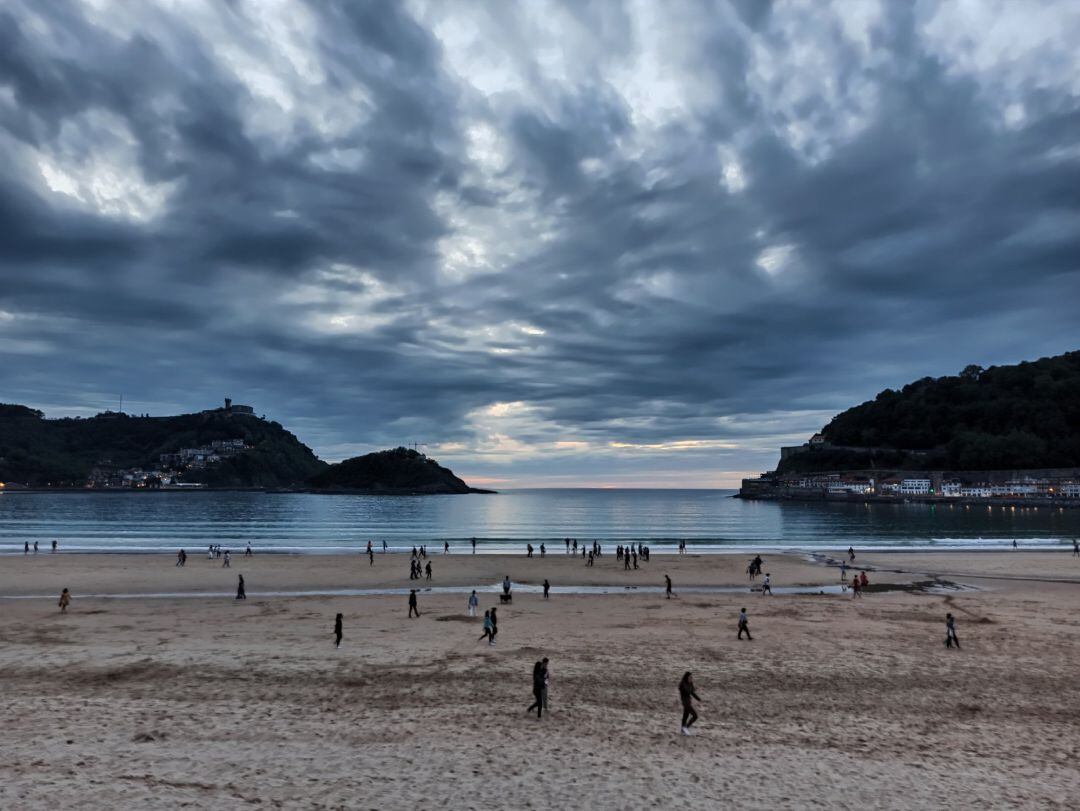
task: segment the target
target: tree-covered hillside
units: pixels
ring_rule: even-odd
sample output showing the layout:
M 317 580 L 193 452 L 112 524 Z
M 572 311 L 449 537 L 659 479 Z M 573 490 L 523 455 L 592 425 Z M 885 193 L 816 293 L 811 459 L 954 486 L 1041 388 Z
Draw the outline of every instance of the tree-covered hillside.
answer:
M 19 405 L 0 405 L 0 480 L 38 486 L 83 486 L 94 467 L 104 464 L 114 468 L 157 467 L 160 455 L 209 444 L 215 440 L 242 439 L 250 448 L 204 469 L 188 471 L 182 478 L 215 486 L 246 486 L 283 487 L 303 482 L 327 466 L 313 452 L 279 424 L 248 415 L 220 410 L 167 417 L 141 417 L 109 413 L 86 419 L 45 419 L 41 412 Z
M 778 472 L 889 467 L 912 469 L 976 470 L 1069 467 L 1080 466 L 1080 351 L 1016 365 L 985 368 L 968 366 L 959 375 L 918 380 L 898 390 L 884 390 L 876 398 L 837 415 L 822 431 L 829 447 L 808 450 L 783 460 Z
M 345 460 L 340 463 L 332 465 L 311 479 L 309 484 L 315 489 L 328 490 L 361 491 L 375 493 L 410 493 L 437 494 L 468 493 L 473 491 L 464 481 L 432 459 L 413 450 L 400 447 Z

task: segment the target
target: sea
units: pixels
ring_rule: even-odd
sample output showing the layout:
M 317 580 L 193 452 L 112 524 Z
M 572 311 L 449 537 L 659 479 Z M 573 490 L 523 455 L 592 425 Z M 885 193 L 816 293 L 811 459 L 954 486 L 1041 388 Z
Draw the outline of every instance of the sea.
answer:
M 986 550 L 1009 548 L 1064 549 L 1080 536 L 1080 510 L 1038 507 L 744 501 L 733 497 L 733 490 L 544 489 L 504 491 L 494 495 L 370 496 L 238 492 L 81 493 L 0 492 L 0 554 L 22 554 L 26 542 L 47 551 L 55 538 L 60 552 L 172 553 L 182 548 L 192 554 L 218 543 L 225 549 L 296 554 L 360 553 L 370 539 L 380 551 L 384 541 L 393 552 L 424 544 L 439 551 L 449 542 L 452 553 L 469 553 L 473 537 L 480 553 L 522 553 L 527 543 L 565 552 L 565 538 L 612 547 L 621 543 L 645 543 L 658 554 L 675 552 L 682 541 L 695 553 L 846 549 L 915 550 L 933 549 Z

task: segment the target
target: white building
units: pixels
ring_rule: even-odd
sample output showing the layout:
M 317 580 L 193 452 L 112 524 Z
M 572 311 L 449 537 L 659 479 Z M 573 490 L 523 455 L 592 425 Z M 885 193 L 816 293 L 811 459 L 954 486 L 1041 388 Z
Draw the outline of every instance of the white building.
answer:
M 1067 498 L 1080 498 L 1080 483 L 1063 483 L 1058 490 L 1058 494 L 1062 497 Z
M 941 495 L 945 497 L 960 497 L 962 494 L 962 483 L 957 480 L 951 480 L 949 481 L 943 481 L 941 487 Z
M 960 494 L 962 497 L 983 498 L 988 498 L 993 495 L 991 487 L 987 484 L 981 483 L 979 484 L 965 485 L 960 488 Z
M 931 492 L 931 479 L 905 479 L 901 481 L 899 491 L 901 495 L 929 495 Z

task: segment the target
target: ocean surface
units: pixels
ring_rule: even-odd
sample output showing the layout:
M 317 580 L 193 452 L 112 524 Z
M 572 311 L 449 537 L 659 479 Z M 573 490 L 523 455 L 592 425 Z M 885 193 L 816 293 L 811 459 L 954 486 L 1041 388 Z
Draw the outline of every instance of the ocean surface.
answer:
M 1011 547 L 1014 539 L 1024 548 L 1065 548 L 1080 534 L 1080 510 L 1033 508 L 754 502 L 731 498 L 733 490 L 650 490 L 511 490 L 499 494 L 404 497 L 250 493 L 0 493 L 0 552 L 22 554 L 24 543 L 38 541 L 45 553 L 56 538 L 61 552 L 173 552 L 182 547 L 194 554 L 212 544 L 239 551 L 249 543 L 259 552 L 336 553 L 361 551 L 371 539 L 380 550 L 384 540 L 393 551 L 425 543 L 441 552 L 443 541 L 451 543 L 451 553 L 468 553 L 473 536 L 479 551 L 520 553 L 526 542 L 545 543 L 550 551 L 564 551 L 564 537 L 610 545 L 626 542 L 645 542 L 657 553 L 674 552 L 681 539 L 696 551 L 875 548 L 890 549 L 990 549 Z

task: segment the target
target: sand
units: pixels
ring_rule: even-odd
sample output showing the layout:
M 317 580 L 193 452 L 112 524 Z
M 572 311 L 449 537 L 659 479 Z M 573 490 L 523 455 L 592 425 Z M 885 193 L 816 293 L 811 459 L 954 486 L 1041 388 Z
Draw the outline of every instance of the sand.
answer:
M 231 570 L 193 554 L 183 571 L 168 556 L 42 555 L 0 558 L 0 595 L 49 595 L 48 599 L 0 600 L 0 729 L 0 808 L 74 808 L 724 808 L 1075 807 L 1080 791 L 1080 561 L 1062 553 L 873 555 L 872 583 L 904 584 L 940 571 L 978 590 L 828 596 L 691 593 L 692 586 L 745 586 L 745 556 L 658 557 L 629 574 L 608 554 L 592 569 L 559 553 L 535 560 L 497 556 L 432 556 L 436 587 L 495 585 L 505 573 L 530 584 L 659 586 L 670 572 L 678 598 L 639 592 L 578 596 L 558 593 L 549 601 L 520 589 L 512 606 L 499 607 L 499 645 L 478 644 L 480 621 L 465 618 L 465 595 L 420 593 L 421 618 L 408 621 L 404 596 L 266 596 L 266 592 L 409 587 L 408 562 L 403 556 L 347 557 L 236 556 Z M 836 570 L 794 555 L 765 558 L 776 586 L 836 583 Z M 531 664 L 543 655 L 551 659 L 551 711 L 542 721 L 528 715 Z M 703 701 L 694 737 L 679 736 L 678 678 L 692 670 Z M 956 614 L 962 651 L 943 648 L 945 611 Z M 748 608 L 754 642 L 736 641 L 736 615 Z M 117 599 L 84 595 L 162 593 L 195 594 L 187 597 Z M 333 618 L 345 613 L 345 645 L 333 649 Z M 233 594 L 238 572 L 248 581 L 246 603 L 213 593 Z M 69 614 L 60 615 L 55 600 L 64 585 L 74 594 Z M 495 594 L 484 593 L 481 608 L 496 604 Z

